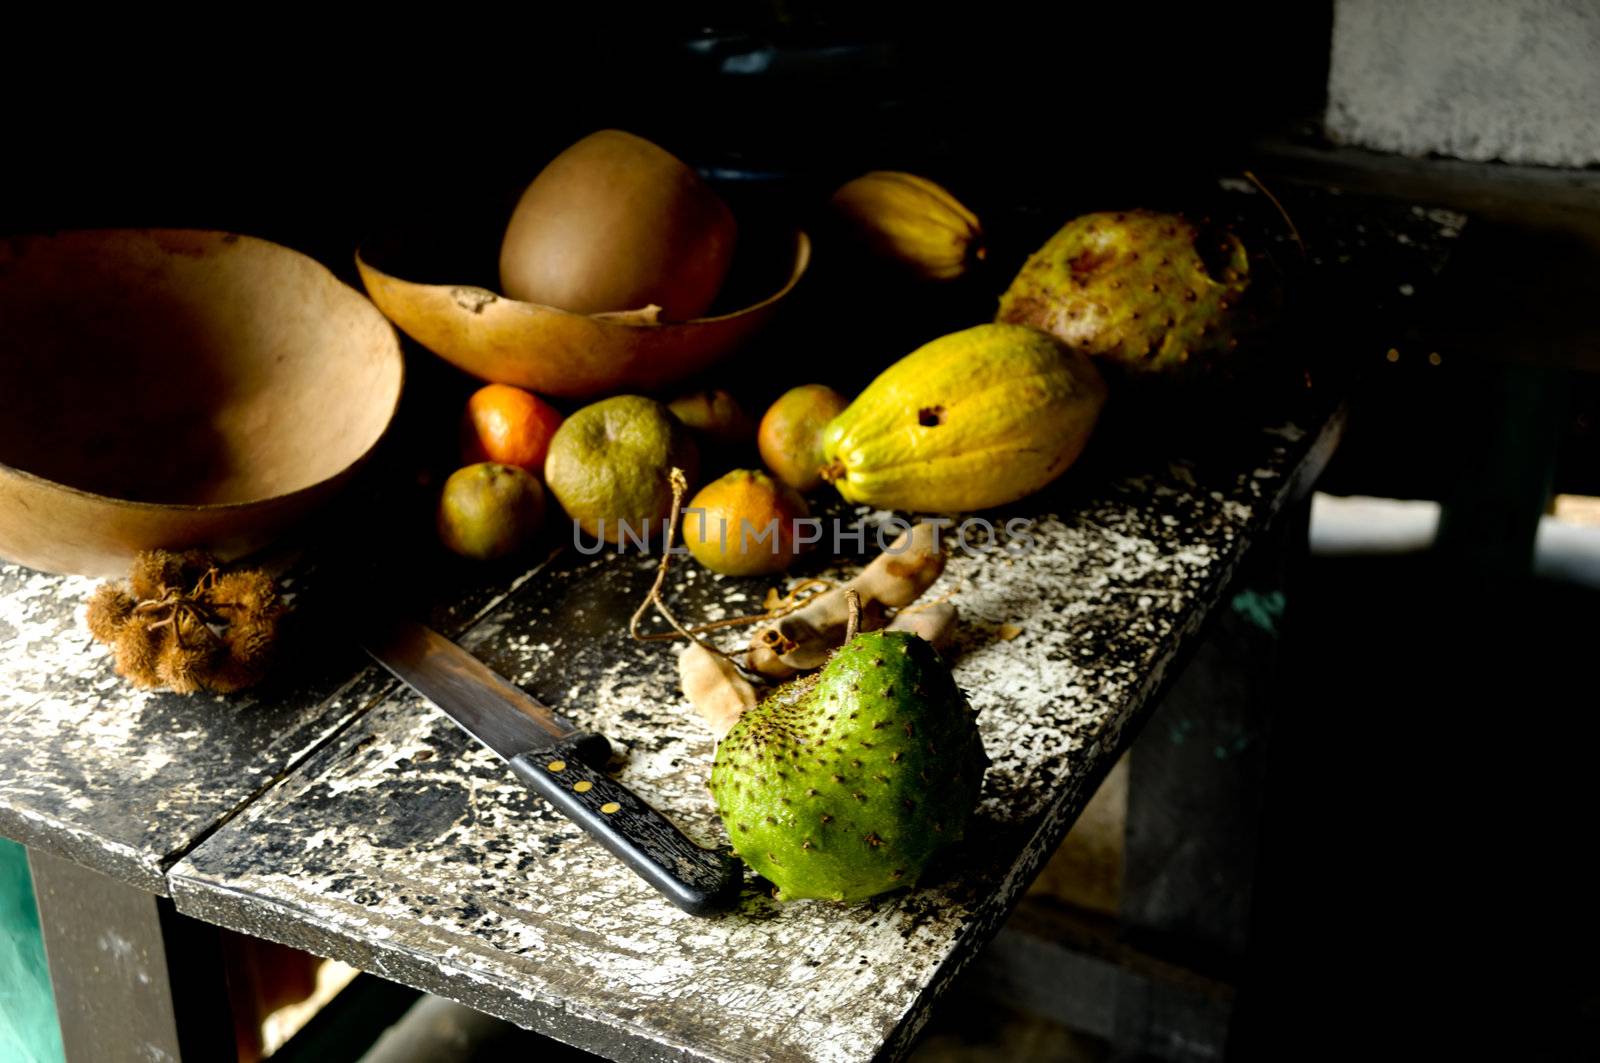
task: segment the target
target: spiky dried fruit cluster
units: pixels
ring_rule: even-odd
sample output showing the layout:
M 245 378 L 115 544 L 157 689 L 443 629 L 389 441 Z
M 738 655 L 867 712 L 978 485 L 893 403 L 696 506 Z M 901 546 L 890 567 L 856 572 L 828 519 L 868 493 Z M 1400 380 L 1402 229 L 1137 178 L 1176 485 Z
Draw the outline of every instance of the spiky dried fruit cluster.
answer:
M 915 883 L 939 848 L 962 837 L 977 800 L 987 762 L 972 710 L 935 650 L 924 640 L 901 630 L 859 634 L 836 653 L 821 671 L 792 681 L 742 716 L 718 747 L 710 787 L 736 851 L 753 869 L 776 885 L 780 899 L 816 898 L 852 902 Z
M 261 681 L 270 665 L 285 608 L 272 577 L 257 569 L 222 571 L 214 558 L 200 551 L 176 552 L 159 550 L 142 552 L 135 559 L 126 587 L 113 581 L 100 585 L 90 599 L 86 621 L 93 638 L 113 647 L 115 671 L 140 687 L 169 689 L 186 695 L 202 689 L 222 693 L 237 691 Z
M 1134 374 L 1191 372 L 1211 369 L 1236 346 L 1243 321 L 1240 304 L 1251 282 L 1249 257 L 1242 242 L 1229 231 L 1199 227 L 1180 215 L 1137 210 L 1086 214 L 1071 221 L 1030 257 L 1002 297 L 997 320 L 1038 327 L 1085 354 L 1118 364 Z

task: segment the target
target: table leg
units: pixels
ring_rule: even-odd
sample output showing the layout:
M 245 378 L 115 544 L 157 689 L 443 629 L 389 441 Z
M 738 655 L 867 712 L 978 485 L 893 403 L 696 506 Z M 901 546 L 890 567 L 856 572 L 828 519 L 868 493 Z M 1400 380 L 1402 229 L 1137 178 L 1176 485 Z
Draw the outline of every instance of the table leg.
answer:
M 1168 690 L 1131 751 L 1121 914 L 1126 939 L 1223 978 L 1235 976 L 1249 939 L 1251 896 L 1264 794 L 1267 737 L 1279 692 L 1278 658 L 1287 601 L 1288 571 L 1297 553 L 1305 552 L 1309 513 L 1306 503 L 1289 512 L 1254 550 L 1199 640 L 1187 665 Z
M 1480 382 L 1457 403 L 1465 407 L 1461 470 L 1458 481 L 1444 497 L 1434 549 L 1435 558 L 1462 571 L 1463 578 L 1494 577 L 1495 587 L 1524 580 L 1532 569 L 1539 525 L 1551 496 L 1569 397 L 1570 378 L 1566 374 L 1543 367 L 1512 363 L 1486 366 L 1476 379 Z
M 115 1063 L 121 1061 L 233 1060 L 237 1055 L 216 929 L 177 914 L 170 902 L 48 853 L 30 849 L 29 861 L 67 1063 Z
M 1024 902 L 981 961 L 975 978 L 989 998 L 1107 1040 L 1121 1057 L 1196 1063 L 1223 1058 L 1229 1048 L 1230 1024 L 1251 931 L 1261 823 L 1266 801 L 1266 744 L 1276 707 L 1285 697 L 1279 672 L 1292 593 L 1308 550 L 1308 499 L 1290 507 L 1258 541 L 1132 748 L 1129 759 L 1117 919 L 1074 911 L 1050 894 Z

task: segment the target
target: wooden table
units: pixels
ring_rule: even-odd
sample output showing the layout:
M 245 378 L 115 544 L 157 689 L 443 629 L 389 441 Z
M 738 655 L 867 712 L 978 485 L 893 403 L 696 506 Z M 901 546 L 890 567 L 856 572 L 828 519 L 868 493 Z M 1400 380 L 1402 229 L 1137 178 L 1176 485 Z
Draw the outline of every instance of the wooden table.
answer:
M 55 981 L 71 1058 L 111 1058 L 103 1028 L 178 1055 L 200 1042 L 181 1022 L 182 991 L 160 960 L 178 926 L 220 925 L 328 955 L 615 1058 L 862 1060 L 903 1054 L 950 981 L 980 952 L 1139 726 L 1255 539 L 1304 496 L 1334 450 L 1343 416 L 1326 386 L 1227 409 L 1222 423 L 1195 418 L 1185 436 L 1151 432 L 1128 415 L 1097 440 L 1082 468 L 1010 516 L 1027 517 L 1032 546 L 1014 553 L 956 551 L 933 596 L 948 594 L 962 615 L 953 668 L 975 706 L 991 761 L 976 826 L 921 887 L 856 907 L 772 901 L 752 879 L 734 912 L 698 919 L 673 908 L 527 791 L 441 714 L 366 664 L 351 640 L 306 646 L 272 686 L 239 700 L 135 692 L 117 680 L 80 618 L 91 582 L 0 568 L 0 832 L 31 847 L 53 963 L 72 954 L 108 967 L 99 985 L 58 969 Z M 460 587 L 426 619 L 582 725 L 605 732 L 624 756 L 619 778 L 705 843 L 725 840 L 705 789 L 713 745 L 677 694 L 672 648 L 627 641 L 622 628 L 652 578 L 654 561 L 637 555 L 584 557 L 569 547 L 523 571 Z M 755 608 L 766 584 L 722 579 L 686 562 L 674 568 L 666 593 L 681 614 L 706 618 Z M 113 934 L 61 915 L 65 895 L 103 889 Z

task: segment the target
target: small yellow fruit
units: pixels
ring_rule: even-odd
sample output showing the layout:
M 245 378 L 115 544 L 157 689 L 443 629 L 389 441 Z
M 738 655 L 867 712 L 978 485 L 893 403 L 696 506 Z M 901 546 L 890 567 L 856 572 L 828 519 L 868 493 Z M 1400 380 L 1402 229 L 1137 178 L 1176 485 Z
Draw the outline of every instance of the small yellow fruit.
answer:
M 805 527 L 796 523 L 809 517 L 810 511 L 804 500 L 791 488 L 778 483 L 762 471 L 734 470 L 700 490 L 683 513 L 683 538 L 692 555 L 706 567 L 723 574 L 742 576 L 772 574 L 785 570 L 803 550 L 800 539 Z
M 529 543 L 542 527 L 545 509 L 544 491 L 536 477 L 522 468 L 485 461 L 461 468 L 449 477 L 442 490 L 437 517 L 438 534 L 446 547 L 463 556 L 479 560 L 489 560 L 510 555 Z
M 792 388 L 776 400 L 763 416 L 758 433 L 758 448 L 766 467 L 784 484 L 801 492 L 813 490 L 821 484 L 822 452 L 822 431 L 829 421 L 849 406 L 849 401 L 835 390 L 819 383 Z
M 832 206 L 876 256 L 900 263 L 914 274 L 926 280 L 953 280 L 965 274 L 971 261 L 984 258 L 983 235 L 978 218 L 943 187 L 917 175 L 891 171 L 874 171 L 845 184 L 832 197 Z
M 730 393 L 722 389 L 709 389 L 688 393 L 672 400 L 668 405 L 671 413 L 703 439 L 714 444 L 726 446 L 748 445 L 755 432 L 755 425 L 744 409 Z

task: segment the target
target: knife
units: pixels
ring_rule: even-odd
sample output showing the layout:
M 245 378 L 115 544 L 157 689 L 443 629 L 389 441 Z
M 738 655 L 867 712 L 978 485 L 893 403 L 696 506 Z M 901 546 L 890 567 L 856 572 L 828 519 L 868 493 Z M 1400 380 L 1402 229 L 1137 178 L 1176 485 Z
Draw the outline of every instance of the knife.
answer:
M 737 894 L 740 878 L 739 866 L 729 854 L 703 848 L 682 834 L 669 820 L 601 770 L 611 749 L 603 735 L 583 731 L 499 675 L 456 644 L 418 623 L 393 619 L 366 640 L 366 650 L 393 675 L 449 715 L 463 730 L 508 762 L 511 771 L 679 907 L 693 914 L 706 914 L 728 905 Z

